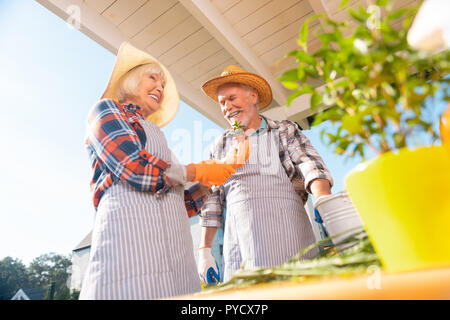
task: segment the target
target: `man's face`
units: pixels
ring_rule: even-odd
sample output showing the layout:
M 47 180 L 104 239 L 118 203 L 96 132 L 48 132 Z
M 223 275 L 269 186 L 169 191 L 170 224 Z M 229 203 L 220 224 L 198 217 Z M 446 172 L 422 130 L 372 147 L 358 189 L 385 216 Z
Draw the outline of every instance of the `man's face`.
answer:
M 256 90 L 247 91 L 238 84 L 232 83 L 219 86 L 218 93 L 218 100 L 224 117 L 232 126 L 236 121 L 241 123 L 241 127 L 247 128 L 248 124 L 258 118 L 258 112 L 256 104 L 258 96 Z

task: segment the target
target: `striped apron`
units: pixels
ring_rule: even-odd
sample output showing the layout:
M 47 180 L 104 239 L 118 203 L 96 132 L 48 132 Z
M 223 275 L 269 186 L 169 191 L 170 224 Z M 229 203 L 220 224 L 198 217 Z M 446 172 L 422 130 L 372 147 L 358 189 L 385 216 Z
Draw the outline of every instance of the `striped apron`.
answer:
M 155 299 L 192 293 L 202 290 L 196 268 L 189 222 L 184 203 L 184 187 L 180 186 L 171 189 L 167 194 L 157 197 L 152 193 L 138 191 L 123 180 L 108 188 L 102 197 L 97 210 L 93 231 L 89 263 L 80 294 L 80 299 Z M 162 159 L 174 159 L 163 133 L 154 123 L 140 120 L 147 136 L 146 151 Z
M 280 265 L 296 254 L 303 248 L 315 243 L 315 237 L 302 200 L 295 192 L 293 186 L 280 162 L 278 147 L 278 135 L 276 131 L 265 129 L 260 135 L 250 136 L 251 149 L 250 156 L 246 163 L 224 184 L 224 188 L 226 199 L 226 218 L 224 236 L 223 259 L 224 268 L 223 281 L 227 282 L 243 263 L 245 270 L 260 267 L 272 267 Z M 304 258 L 311 258 L 319 251 L 313 250 Z

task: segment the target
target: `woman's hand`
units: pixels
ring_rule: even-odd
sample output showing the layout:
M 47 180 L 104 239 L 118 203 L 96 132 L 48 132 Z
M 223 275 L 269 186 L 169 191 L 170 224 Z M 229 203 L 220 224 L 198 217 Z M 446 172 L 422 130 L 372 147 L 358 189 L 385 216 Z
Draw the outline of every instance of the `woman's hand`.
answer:
M 193 179 L 190 181 L 198 181 L 202 184 L 208 187 L 215 185 L 222 185 L 226 181 L 234 174 L 235 170 L 233 166 L 222 161 L 214 160 L 207 160 L 199 163 L 191 163 L 186 166 L 187 177 Z
M 236 169 L 241 167 L 248 158 L 250 151 L 250 141 L 244 137 L 237 137 L 241 139 L 236 139 L 236 143 L 231 150 L 223 160 L 208 160 L 198 163 L 192 163 L 186 166 L 186 176 L 188 181 L 198 181 L 205 186 L 210 187 L 214 185 L 221 185 L 229 179 L 234 174 Z
M 172 187 L 176 184 L 165 174 L 164 173 L 163 178 L 164 180 L 169 187 Z
M 171 187 L 175 185 L 184 185 L 187 181 L 187 174 L 186 169 L 184 165 L 176 164 L 171 164 L 166 170 L 164 175 L 163 177 L 167 184 Z

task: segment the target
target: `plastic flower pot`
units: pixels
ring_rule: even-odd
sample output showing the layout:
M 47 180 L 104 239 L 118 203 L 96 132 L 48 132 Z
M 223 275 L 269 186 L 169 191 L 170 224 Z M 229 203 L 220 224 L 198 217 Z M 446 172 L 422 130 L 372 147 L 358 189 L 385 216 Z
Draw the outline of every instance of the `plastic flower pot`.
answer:
M 315 207 L 319 212 L 328 233 L 332 238 L 331 240 L 335 246 L 353 233 L 363 230 L 363 226 L 360 218 L 347 193 L 343 191 L 341 191 L 329 197 L 318 199 L 315 204 Z M 343 244 L 336 247 L 338 251 L 345 249 L 352 245 L 351 243 L 347 244 Z
M 397 154 L 391 153 L 386 153 L 367 163 L 358 166 L 347 176 L 345 181 L 347 190 L 364 224 L 366 230 L 382 263 L 388 272 L 398 272 L 437 267 L 450 266 L 450 153 L 447 148 L 439 146 L 417 148 L 416 150 L 401 149 Z

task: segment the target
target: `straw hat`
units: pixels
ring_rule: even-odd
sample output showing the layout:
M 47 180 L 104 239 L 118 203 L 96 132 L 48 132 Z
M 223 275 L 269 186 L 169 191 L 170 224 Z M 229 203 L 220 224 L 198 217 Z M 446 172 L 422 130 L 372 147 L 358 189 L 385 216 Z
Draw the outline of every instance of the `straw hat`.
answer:
M 168 70 L 157 60 L 149 54 L 138 49 L 127 42 L 123 42 L 120 46 L 112 73 L 107 87 L 101 98 L 108 98 L 118 101 L 117 93 L 119 84 L 126 73 L 135 67 L 146 64 L 156 64 L 163 70 L 166 80 L 166 84 L 164 88 L 164 97 L 159 110 L 147 117 L 146 120 L 153 122 L 159 127 L 163 127 L 173 119 L 178 111 L 179 103 L 179 97 L 175 83 Z
M 256 74 L 250 73 L 239 67 L 234 65 L 230 65 L 225 68 L 219 77 L 214 78 L 206 82 L 202 85 L 202 89 L 204 93 L 212 99 L 218 101 L 217 93 L 220 86 L 227 83 L 241 83 L 250 86 L 254 88 L 258 91 L 259 95 L 260 103 L 259 110 L 262 110 L 270 104 L 272 100 L 272 92 L 270 86 L 265 79 L 260 76 Z

